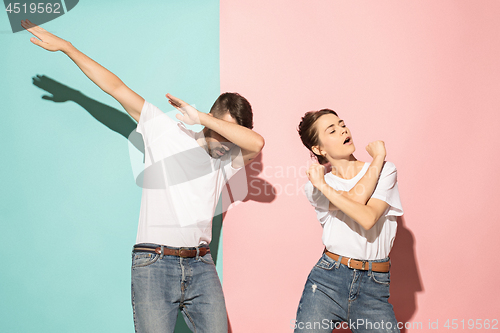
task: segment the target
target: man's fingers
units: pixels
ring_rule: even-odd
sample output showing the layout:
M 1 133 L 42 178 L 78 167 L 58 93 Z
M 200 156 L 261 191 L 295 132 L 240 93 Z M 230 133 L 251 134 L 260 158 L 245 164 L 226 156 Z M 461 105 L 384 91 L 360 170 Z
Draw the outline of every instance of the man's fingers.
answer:
M 25 21 L 21 21 L 21 24 L 23 27 L 24 28 L 32 33 L 33 33 L 33 32 L 35 25 L 29 21 L 27 20 L 23 20 Z
M 31 40 L 30 41 L 35 44 L 37 45 L 41 45 L 39 43 L 39 40 L 37 38 L 33 37 L 29 39 Z
M 30 31 L 31 29 L 30 25 L 25 21 L 22 20 L 21 23 L 22 27 L 31 33 L 32 33 L 34 32 Z
M 173 96 L 169 93 L 166 94 L 167 99 L 172 100 L 177 100 L 177 98 Z
M 35 36 L 40 39 L 43 39 L 40 37 L 42 33 L 46 32 L 46 30 L 34 24 L 28 20 L 23 20 L 25 21 L 21 21 L 21 25 L 29 32 Z M 41 44 L 36 44 L 39 45 Z
M 176 107 L 180 107 L 181 105 L 174 97 L 169 94 L 166 95 L 166 96 L 170 104 Z
M 34 36 L 39 37 L 35 30 L 34 29 L 32 24 L 24 23 L 24 24 L 22 23 L 23 28 L 24 28 L 29 32 L 34 35 Z
M 33 37 L 29 39 L 31 40 L 30 41 L 36 45 L 41 46 L 42 44 L 42 42 L 38 39 L 34 37 Z
M 30 25 L 38 31 L 44 31 L 44 29 L 28 20 L 26 20 Z
M 27 23 L 28 28 L 32 29 L 32 30 L 40 32 L 41 32 L 46 30 L 36 25 L 30 21 L 29 20 L 25 20 Z
M 182 112 L 182 110 L 179 105 L 175 104 L 176 103 L 171 100 L 168 101 L 168 102 L 177 109 Z
M 180 99 L 171 95 L 170 93 L 167 93 L 166 96 L 169 100 L 169 102 L 173 105 L 177 107 L 182 107 L 184 103 L 185 104 L 187 104 Z

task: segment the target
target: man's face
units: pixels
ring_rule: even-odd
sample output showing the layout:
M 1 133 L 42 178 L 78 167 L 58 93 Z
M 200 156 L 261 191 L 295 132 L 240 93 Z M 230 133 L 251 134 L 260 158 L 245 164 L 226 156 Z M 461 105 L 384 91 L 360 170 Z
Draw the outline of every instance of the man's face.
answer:
M 216 132 L 212 130 L 208 130 L 206 134 L 205 139 L 207 144 L 208 152 L 213 158 L 221 158 L 230 151 L 234 144 L 227 139 Z M 237 123 L 235 119 L 231 116 L 228 111 L 224 116 L 219 119 L 233 123 Z

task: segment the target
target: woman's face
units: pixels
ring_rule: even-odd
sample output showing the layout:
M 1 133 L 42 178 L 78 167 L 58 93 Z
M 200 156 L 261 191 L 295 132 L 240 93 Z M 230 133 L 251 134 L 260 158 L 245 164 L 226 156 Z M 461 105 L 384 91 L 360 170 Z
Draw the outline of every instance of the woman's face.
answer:
M 316 154 L 325 156 L 328 159 L 339 159 L 348 158 L 355 150 L 355 148 L 353 140 L 349 130 L 346 126 L 343 120 L 332 114 L 327 114 L 320 117 L 315 124 L 319 140 L 319 146 L 312 146 L 313 150 Z

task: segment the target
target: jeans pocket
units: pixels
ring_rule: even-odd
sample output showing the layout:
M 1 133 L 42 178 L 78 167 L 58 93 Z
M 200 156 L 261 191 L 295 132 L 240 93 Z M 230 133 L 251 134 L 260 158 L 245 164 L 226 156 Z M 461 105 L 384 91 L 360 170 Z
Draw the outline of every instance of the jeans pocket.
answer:
M 210 253 L 206 253 L 204 256 L 200 256 L 199 259 L 203 262 L 207 264 L 210 264 L 215 265 L 215 264 L 212 257 Z
M 132 268 L 144 267 L 152 264 L 158 260 L 160 256 L 159 254 L 153 253 L 137 252 L 132 254 Z
M 385 273 L 377 272 L 373 272 L 372 270 L 372 274 L 371 277 L 373 281 L 379 284 L 384 285 L 389 285 L 390 283 L 390 272 Z
M 324 254 L 323 254 L 319 261 L 316 263 L 315 267 L 321 268 L 326 270 L 330 270 L 334 267 L 336 263 L 335 261 Z

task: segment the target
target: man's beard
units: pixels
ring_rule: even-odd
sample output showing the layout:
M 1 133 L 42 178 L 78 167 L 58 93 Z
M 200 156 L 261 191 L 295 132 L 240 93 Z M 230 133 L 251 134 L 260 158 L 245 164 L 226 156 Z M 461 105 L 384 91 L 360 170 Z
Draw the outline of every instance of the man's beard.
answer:
M 207 150 L 209 154 L 212 158 L 218 159 L 223 157 L 227 152 L 224 148 L 220 147 L 215 147 L 211 148 L 210 145 L 207 145 Z M 220 155 L 219 153 L 220 151 Z
M 228 151 L 222 147 L 220 143 L 211 142 L 208 140 L 211 136 L 212 129 L 208 129 L 208 130 L 205 134 L 205 141 L 206 145 L 205 148 L 208 153 L 211 157 L 215 159 L 219 159 L 223 157 Z

